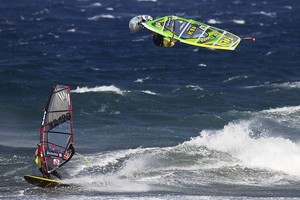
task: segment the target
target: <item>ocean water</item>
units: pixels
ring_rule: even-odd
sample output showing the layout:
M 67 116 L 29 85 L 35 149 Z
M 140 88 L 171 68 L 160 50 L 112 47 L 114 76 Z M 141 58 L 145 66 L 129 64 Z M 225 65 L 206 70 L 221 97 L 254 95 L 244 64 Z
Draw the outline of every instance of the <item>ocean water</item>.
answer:
M 293 0 L 247 0 L 188 0 L 182 1 L 154 0 L 46 0 L 14 1 L 2 0 L 0 4 L 0 180 L 0 199 L 7 199 L 289 199 L 300 198 L 300 72 L 299 67 L 300 41 L 299 28 L 300 4 Z M 33 153 L 39 138 L 39 130 L 43 111 L 53 82 L 72 86 L 72 93 L 75 137 L 75 150 L 89 158 L 90 163 L 77 155 L 59 171 L 63 177 L 63 182 L 73 184 L 71 188 L 43 189 L 32 186 L 23 179 L 24 174 L 39 174 L 33 162 Z M 242 37 L 255 37 L 257 41 L 242 41 L 235 51 L 210 50 L 177 43 L 171 50 L 154 46 L 151 36 L 146 29 L 132 35 L 127 28 L 130 18 L 142 14 L 149 14 L 155 18 L 173 14 L 210 24 L 230 31 Z

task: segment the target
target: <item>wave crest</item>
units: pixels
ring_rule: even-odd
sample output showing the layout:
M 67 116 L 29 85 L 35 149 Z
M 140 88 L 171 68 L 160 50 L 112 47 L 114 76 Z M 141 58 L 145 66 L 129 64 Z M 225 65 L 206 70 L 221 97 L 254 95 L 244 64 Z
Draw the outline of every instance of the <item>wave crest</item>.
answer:
M 123 91 L 122 91 L 118 88 L 113 85 L 109 86 L 97 86 L 92 88 L 84 87 L 78 87 L 74 90 L 71 90 L 71 92 L 76 93 L 80 93 L 97 92 L 113 92 L 118 94 L 123 95 Z
M 284 138 L 282 137 L 268 137 L 263 134 L 263 130 L 260 130 L 261 134 L 262 135 L 254 137 L 255 133 L 255 129 L 259 126 L 257 120 L 252 120 L 248 121 L 243 121 L 232 123 L 230 123 L 220 130 L 205 130 L 200 133 L 200 136 L 193 138 L 189 141 L 185 142 L 186 145 L 199 146 L 203 146 L 208 149 L 227 153 L 239 160 L 241 165 L 251 168 L 266 169 L 282 172 L 291 175 L 300 176 L 300 144 Z

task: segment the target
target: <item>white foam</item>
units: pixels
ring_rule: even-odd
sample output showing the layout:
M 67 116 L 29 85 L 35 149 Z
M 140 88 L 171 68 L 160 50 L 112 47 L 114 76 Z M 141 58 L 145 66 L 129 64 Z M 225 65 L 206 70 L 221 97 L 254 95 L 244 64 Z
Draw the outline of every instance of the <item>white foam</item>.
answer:
M 94 155 L 85 155 L 89 158 L 90 162 L 91 163 L 81 163 L 81 165 L 76 165 L 76 168 L 72 170 L 72 175 L 74 176 L 80 173 L 84 168 L 89 167 L 94 167 L 98 166 L 103 167 L 111 165 L 113 165 L 119 162 L 120 159 L 123 159 L 132 155 L 135 155 L 140 154 L 140 153 L 145 151 L 145 149 L 138 148 L 136 149 L 131 149 L 112 151 L 106 152 Z
M 115 19 L 116 17 L 112 15 L 106 14 L 107 15 L 102 14 L 100 15 L 96 15 L 92 17 L 89 17 L 88 20 L 90 20 L 97 21 L 97 20 L 102 18 L 111 19 Z
M 52 36 L 57 39 L 61 38 L 57 35 L 53 33 L 49 32 L 48 35 Z
M 123 92 L 118 88 L 113 85 L 109 86 L 97 86 L 92 88 L 84 87 L 78 87 L 74 90 L 71 90 L 71 92 L 76 93 L 80 93 L 97 92 L 113 92 L 118 94 L 123 95 Z
M 233 23 L 240 24 L 245 24 L 245 20 L 239 19 L 241 20 L 235 19 L 231 21 L 235 22 Z
M 270 113 L 277 113 L 283 115 L 290 115 L 297 112 L 300 112 L 300 106 L 292 106 L 288 107 L 284 107 L 272 109 L 264 110 L 261 112 Z
M 294 8 L 293 7 L 288 5 L 286 6 L 282 7 L 288 9 L 290 10 Z
M 96 67 L 89 67 L 90 70 L 95 71 L 100 71 L 100 69 Z
M 132 156 L 132 160 L 123 165 L 121 169 L 114 173 L 101 174 L 97 174 L 74 178 L 66 180 L 65 179 L 65 183 L 70 183 L 82 186 L 86 190 L 92 191 L 111 192 L 144 192 L 149 191 L 149 186 L 145 183 L 141 182 L 135 178 L 134 173 L 141 170 L 145 167 L 144 160 L 140 160 L 135 157 L 144 152 L 152 148 L 144 149 L 137 148 L 137 149 L 118 150 L 110 152 L 105 152 L 97 155 L 89 156 L 90 163 L 78 163 L 75 169 L 70 170 L 72 173 L 72 177 L 77 176 L 82 171 L 86 168 L 91 168 L 104 167 L 113 165 L 117 164 L 121 160 Z
M 65 183 L 72 183 L 70 184 L 80 185 L 84 189 L 88 191 L 110 192 L 118 193 L 129 192 L 145 192 L 149 191 L 149 187 L 147 184 L 132 180 L 124 178 L 116 174 L 108 174 L 106 175 L 102 175 L 84 176 L 84 177 L 68 179 Z
M 186 186 L 207 185 L 213 183 L 228 183 L 264 185 L 281 184 L 288 184 L 289 179 L 292 175 L 293 180 L 300 178 L 300 144 L 291 140 L 281 137 L 272 137 L 268 135 L 268 128 L 258 120 L 254 119 L 229 123 L 221 129 L 217 130 L 205 130 L 200 133 L 200 136 L 195 137 L 188 141 L 174 147 L 154 148 L 145 148 L 118 150 L 109 152 L 102 152 L 90 158 L 91 164 L 81 164 L 77 163 L 72 170 L 74 176 L 79 178 L 72 179 L 69 183 L 77 183 L 82 186 L 87 190 L 109 192 L 137 192 L 154 191 L 156 185 L 160 186 L 159 191 L 164 190 L 163 186 L 175 186 L 182 187 Z M 300 106 L 293 106 L 266 110 L 256 113 L 260 118 L 273 113 L 280 113 L 288 115 L 300 112 Z M 84 177 L 77 177 L 89 168 L 94 169 L 100 168 L 105 170 L 106 166 L 111 171 L 104 174 L 89 175 Z M 227 176 L 223 177 L 222 172 L 229 170 L 234 170 Z M 252 170 L 246 170 L 243 174 L 243 168 Z M 261 170 L 262 174 L 267 176 L 261 176 Z
M 157 93 L 147 90 L 145 90 L 141 92 L 152 95 L 157 95 Z
M 136 0 L 139 2 L 157 2 L 157 0 Z
M 143 83 L 144 79 L 138 79 L 133 82 Z
M 76 29 L 74 28 L 72 29 L 67 30 L 67 32 L 76 32 Z
M 142 83 L 146 80 L 149 80 L 150 78 L 151 77 L 148 77 L 144 78 L 140 78 L 134 81 L 134 82 L 138 83 Z
M 50 12 L 48 8 L 46 8 L 42 10 L 37 12 L 33 13 L 33 15 L 41 15 L 45 14 L 50 13 Z
M 209 19 L 207 22 L 207 23 L 212 24 L 221 24 L 221 21 L 214 19 Z
M 284 88 L 289 89 L 295 88 L 298 89 L 300 88 L 300 82 L 284 82 L 286 83 L 276 84 L 272 84 L 272 86 Z
M 271 51 L 268 52 L 264 55 L 268 56 L 274 53 Z
M 185 88 L 194 90 L 195 91 L 204 90 L 204 89 L 197 85 L 186 85 L 186 86 L 178 88 L 177 88 L 174 90 L 172 91 L 175 92 L 179 91 Z
M 199 64 L 198 65 L 198 66 L 203 67 L 207 67 L 207 64 L 201 63 Z
M 266 110 L 264 110 L 261 112 L 260 113 L 263 117 L 269 119 L 282 127 L 285 127 L 286 132 L 287 130 L 287 135 L 290 135 L 291 132 L 295 132 L 295 133 L 299 132 L 300 128 L 300 106 L 285 106 L 287 107 L 273 108 Z
M 233 80 L 239 79 L 243 79 L 241 78 L 245 79 L 249 77 L 247 76 L 233 76 L 235 77 L 231 77 L 223 81 L 223 83 L 229 82 Z
M 267 83 L 263 85 L 251 86 L 246 86 L 243 88 L 252 88 L 267 87 L 279 88 L 288 89 L 300 89 L 300 82 L 296 81 L 297 82 L 293 82 L 277 83 L 272 83 L 274 84 Z M 268 53 L 266 54 L 270 54 L 272 53 Z
M 137 39 L 132 39 L 132 42 L 140 42 L 145 40 L 143 38 L 139 38 Z
M 94 3 L 90 6 L 93 7 L 101 7 L 103 5 L 101 3 L 97 2 L 95 3 Z
M 277 16 L 275 12 L 269 12 L 261 11 L 259 12 L 255 12 L 252 14 L 258 14 L 270 17 L 275 18 Z
M 189 88 L 195 91 L 200 90 L 204 90 L 204 89 L 197 85 L 187 85 L 186 88 Z
M 283 172 L 290 175 L 299 176 L 300 179 L 300 144 L 294 142 L 288 139 L 285 139 L 281 137 L 266 137 L 262 136 L 257 138 L 250 137 L 253 135 L 253 128 L 255 128 L 257 121 L 241 121 L 234 123 L 230 123 L 221 130 L 206 130 L 201 132 L 201 136 L 194 138 L 191 141 L 185 142 L 190 145 L 204 146 L 209 149 L 228 153 L 234 157 L 240 160 L 240 164 L 246 167 L 265 169 Z

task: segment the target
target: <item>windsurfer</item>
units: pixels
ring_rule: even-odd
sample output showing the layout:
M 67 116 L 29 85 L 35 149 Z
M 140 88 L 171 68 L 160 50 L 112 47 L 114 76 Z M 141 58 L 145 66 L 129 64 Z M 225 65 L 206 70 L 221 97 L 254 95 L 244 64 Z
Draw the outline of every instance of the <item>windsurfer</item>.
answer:
M 153 20 L 153 19 L 151 16 L 147 15 L 140 15 L 131 19 L 129 23 L 129 28 L 132 33 L 139 31 L 143 26 L 142 24 Z M 162 47 L 173 47 L 176 41 L 172 38 L 163 36 L 155 32 L 151 31 L 150 32 L 152 33 L 153 37 L 153 41 L 155 45 Z
M 173 47 L 175 44 L 176 40 L 172 39 L 174 38 L 166 37 L 164 36 L 152 31 L 149 31 L 152 33 L 153 37 L 153 41 L 156 46 L 165 47 L 163 48 Z M 152 17 L 147 15 L 143 15 L 141 20 L 142 20 L 141 22 L 145 23 L 149 21 L 152 21 L 153 19 Z
M 39 170 L 42 174 L 44 178 L 45 177 L 49 179 L 51 179 L 51 178 L 50 174 L 55 176 L 60 179 L 62 179 L 61 175 L 55 170 L 49 174 L 50 173 L 48 173 L 44 170 L 43 170 L 41 162 L 40 152 L 39 149 L 39 145 L 38 143 L 38 147 L 35 151 L 34 160 L 39 169 Z
M 172 39 L 174 38 L 166 37 L 164 36 L 152 31 L 149 31 L 152 33 L 153 37 L 153 41 L 156 46 L 167 48 L 172 47 L 175 45 L 176 40 Z M 142 22 L 145 22 L 143 23 L 150 21 L 151 21 L 154 19 L 150 16 L 146 18 L 144 17 L 142 17 Z M 158 25 L 160 25 L 159 22 Z
M 161 35 L 156 33 L 152 33 L 153 35 L 153 41 L 156 46 L 165 47 L 165 48 L 172 47 L 175 45 L 176 40 L 173 40 L 175 39 L 169 37 L 165 37 Z

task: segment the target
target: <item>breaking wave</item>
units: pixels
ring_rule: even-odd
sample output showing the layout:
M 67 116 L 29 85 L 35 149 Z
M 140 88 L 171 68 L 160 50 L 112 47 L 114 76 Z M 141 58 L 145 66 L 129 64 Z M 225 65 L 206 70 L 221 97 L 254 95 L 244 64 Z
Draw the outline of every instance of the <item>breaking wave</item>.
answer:
M 268 87 L 278 88 L 289 89 L 299 89 L 300 87 L 300 82 L 298 81 L 294 81 L 296 82 L 292 82 L 276 83 L 268 84 L 253 86 L 245 86 L 244 88 L 252 89 L 253 88 Z
M 145 90 L 141 92 L 152 95 L 159 95 L 157 93 L 147 90 Z
M 231 21 L 235 22 L 233 23 L 240 24 L 245 24 L 245 20 L 241 19 L 235 19 Z
M 255 113 L 256 117 L 252 119 L 235 121 L 229 123 L 221 129 L 215 130 L 204 130 L 197 136 L 176 146 L 128 149 L 104 152 L 91 155 L 92 164 L 79 164 L 72 171 L 72 177 L 77 177 L 67 181 L 81 185 L 87 190 L 107 192 L 135 192 L 158 191 L 177 191 L 181 188 L 192 187 L 200 188 L 206 185 L 219 184 L 233 184 L 263 186 L 280 185 L 288 185 L 290 181 L 300 181 L 300 143 L 280 136 L 276 137 L 269 133 L 269 126 L 260 120 L 261 117 L 266 117 L 271 113 L 282 113 L 288 115 L 300 110 L 300 106 L 289 108 L 288 107 L 266 110 Z
M 250 168 L 256 168 L 277 171 L 292 175 L 298 176 L 300 179 L 300 144 L 281 137 L 272 137 L 264 136 L 263 130 L 259 133 L 255 133 L 257 121 L 253 120 L 254 121 L 242 121 L 235 123 L 230 123 L 221 130 L 205 130 L 200 133 L 200 136 L 194 138 L 190 141 L 186 142 L 187 145 L 203 146 L 211 150 L 219 151 L 228 153 L 232 156 L 240 161 L 239 164 Z M 255 137 L 252 136 L 260 133 L 263 136 Z
M 97 92 L 113 92 L 118 94 L 123 95 L 124 92 L 120 89 L 116 87 L 113 85 L 109 86 L 97 86 L 92 88 L 84 87 L 78 87 L 74 90 L 71 90 L 71 92 L 76 93 L 80 93 Z
M 115 19 L 116 17 L 112 15 L 108 14 L 102 14 L 100 15 L 96 15 L 92 17 L 89 17 L 88 20 L 98 21 L 96 20 L 101 19 L 103 19 L 101 18 L 108 19 Z
M 276 84 L 272 84 L 272 86 L 277 87 L 291 89 L 295 89 L 293 88 L 298 89 L 300 88 L 300 82 L 284 82 L 286 83 Z

